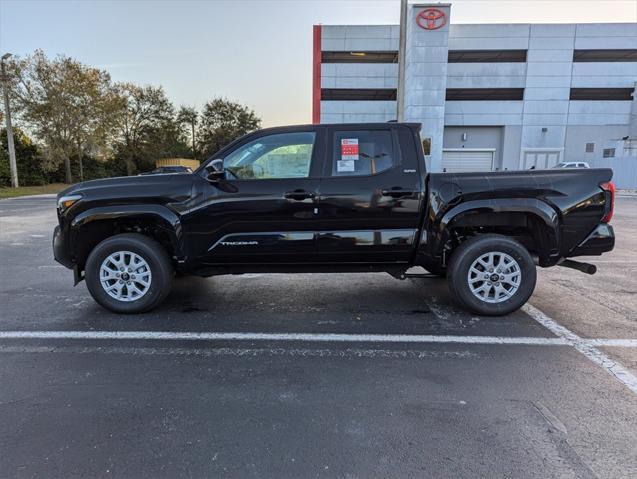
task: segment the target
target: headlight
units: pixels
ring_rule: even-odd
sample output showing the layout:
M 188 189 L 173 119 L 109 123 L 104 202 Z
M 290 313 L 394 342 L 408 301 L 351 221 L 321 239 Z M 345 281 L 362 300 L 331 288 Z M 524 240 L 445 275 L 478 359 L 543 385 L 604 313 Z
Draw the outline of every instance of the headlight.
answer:
M 70 207 L 75 203 L 83 197 L 79 193 L 74 195 L 69 195 L 63 196 L 58 199 L 58 208 L 61 213 Z

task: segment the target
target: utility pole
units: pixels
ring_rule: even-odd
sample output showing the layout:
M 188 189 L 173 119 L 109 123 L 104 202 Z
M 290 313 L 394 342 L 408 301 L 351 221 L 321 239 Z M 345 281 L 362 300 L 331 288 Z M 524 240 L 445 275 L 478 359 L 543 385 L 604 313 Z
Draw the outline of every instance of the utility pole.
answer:
M 12 187 L 18 187 L 19 185 L 16 160 L 12 126 L 9 101 L 9 95 L 8 80 L 5 68 L 5 61 L 13 55 L 10 53 L 5 53 L 1 58 L 0 64 L 3 88 L 5 110 L 6 126 L 9 157 L 10 165 L 11 183 Z
M 401 0 L 400 7 L 399 45 L 398 60 L 398 77 L 397 100 L 397 121 L 401 122 L 405 120 L 404 108 L 405 86 L 405 78 L 406 36 L 407 22 L 408 0 Z

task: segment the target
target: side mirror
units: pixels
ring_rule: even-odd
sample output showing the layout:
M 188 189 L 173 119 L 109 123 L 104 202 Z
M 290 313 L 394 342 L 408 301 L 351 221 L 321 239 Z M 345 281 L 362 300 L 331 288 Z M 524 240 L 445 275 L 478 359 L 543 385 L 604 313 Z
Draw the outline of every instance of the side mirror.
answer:
M 206 166 L 207 176 L 208 181 L 215 182 L 225 178 L 225 172 L 223 163 L 223 159 L 214 159 L 210 164 Z

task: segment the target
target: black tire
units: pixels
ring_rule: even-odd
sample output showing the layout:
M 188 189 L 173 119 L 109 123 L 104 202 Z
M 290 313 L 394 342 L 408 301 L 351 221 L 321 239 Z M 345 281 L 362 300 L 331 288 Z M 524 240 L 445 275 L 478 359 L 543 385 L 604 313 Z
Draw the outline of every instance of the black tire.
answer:
M 128 233 L 114 236 L 107 239 L 98 244 L 89 255 L 85 268 L 85 276 L 87 287 L 94 300 L 106 309 L 118 313 L 140 313 L 148 311 L 158 306 L 165 298 L 170 291 L 174 274 L 172 264 L 169 256 L 165 249 L 156 241 L 140 234 Z M 148 265 L 152 275 L 148 289 L 140 298 L 125 302 L 111 297 L 103 287 L 100 278 L 100 268 L 105 259 L 110 255 L 119 251 L 127 251 L 139 255 Z
M 469 239 L 460 245 L 454 252 L 448 265 L 447 274 L 449 289 L 458 301 L 465 307 L 478 314 L 496 316 L 508 314 L 518 309 L 527 302 L 534 290 L 536 283 L 536 267 L 530 253 L 518 242 L 505 236 L 494 234 L 487 234 Z M 518 263 L 521 275 L 518 287 L 508 299 L 504 299 L 500 302 L 490 302 L 479 298 L 472 292 L 468 278 L 470 268 L 478 259 L 491 252 L 497 252 L 507 254 Z M 484 294 L 495 296 L 495 288 Z M 477 280 L 473 283 L 477 288 L 483 284 Z M 513 289 L 507 284 L 508 290 Z M 486 299 L 494 300 L 493 296 Z M 484 271 L 486 277 L 488 270 Z

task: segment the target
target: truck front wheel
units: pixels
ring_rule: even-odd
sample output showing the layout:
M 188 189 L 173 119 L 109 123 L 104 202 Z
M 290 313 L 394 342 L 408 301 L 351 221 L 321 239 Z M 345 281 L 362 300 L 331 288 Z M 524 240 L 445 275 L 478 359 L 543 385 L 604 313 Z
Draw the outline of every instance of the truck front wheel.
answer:
M 504 315 L 519 309 L 532 295 L 536 282 L 536 269 L 533 259 L 524 246 L 512 239 L 501 235 L 489 234 L 471 238 L 460 245 L 451 257 L 447 272 L 447 277 L 450 290 L 461 304 L 478 314 L 489 315 Z
M 121 234 L 108 238 L 97 245 L 90 254 L 86 263 L 85 272 L 87 287 L 95 301 L 107 309 L 117 313 L 139 313 L 148 311 L 159 305 L 170 291 L 174 273 L 170 259 L 164 248 L 154 240 L 140 234 Z

